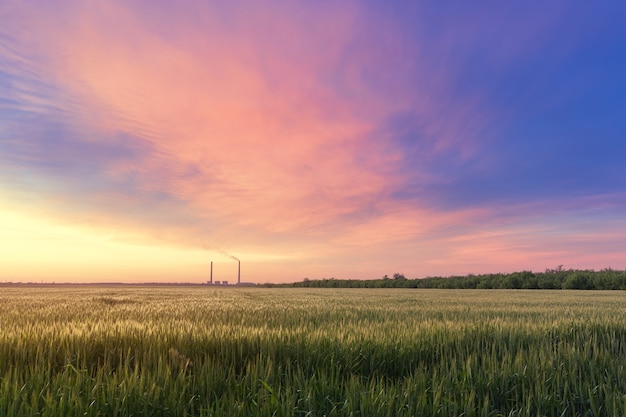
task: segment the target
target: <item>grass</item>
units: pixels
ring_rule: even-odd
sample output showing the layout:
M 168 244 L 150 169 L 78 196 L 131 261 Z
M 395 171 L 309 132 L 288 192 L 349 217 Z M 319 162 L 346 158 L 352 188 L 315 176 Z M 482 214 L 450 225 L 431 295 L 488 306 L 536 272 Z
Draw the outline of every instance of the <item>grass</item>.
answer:
M 172 287 L 118 287 L 114 288 L 56 287 L 48 288 L 4 288 L 0 296 L 0 415 L 31 416 L 534 416 L 626 416 L 626 292 L 572 291 L 353 290 Z

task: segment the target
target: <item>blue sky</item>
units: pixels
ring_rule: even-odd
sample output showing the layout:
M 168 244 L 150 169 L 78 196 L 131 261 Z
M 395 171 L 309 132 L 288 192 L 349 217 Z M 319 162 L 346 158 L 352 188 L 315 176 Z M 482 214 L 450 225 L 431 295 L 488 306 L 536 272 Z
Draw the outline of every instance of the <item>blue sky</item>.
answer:
M 618 2 L 435 3 L 354 1 L 309 3 L 237 1 L 222 5 L 191 0 L 182 6 L 170 1 L 97 4 L 67 1 L 60 5 L 9 0 L 0 5 L 0 241 L 4 280 L 123 281 L 204 281 L 210 260 L 232 275 L 232 254 L 243 260 L 249 281 L 294 281 L 304 277 L 373 278 L 399 271 L 410 277 L 551 268 L 561 264 L 574 268 L 626 268 L 626 164 L 626 48 L 625 7 Z

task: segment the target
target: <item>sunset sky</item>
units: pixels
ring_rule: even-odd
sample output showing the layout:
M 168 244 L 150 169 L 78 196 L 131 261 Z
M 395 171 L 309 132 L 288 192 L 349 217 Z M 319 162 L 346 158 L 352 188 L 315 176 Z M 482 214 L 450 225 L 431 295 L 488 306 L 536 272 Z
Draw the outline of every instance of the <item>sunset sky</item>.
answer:
M 236 281 L 237 264 L 230 256 L 241 259 L 243 282 L 291 282 L 309 278 L 377 278 L 399 272 L 410 278 L 553 268 L 626 268 L 626 6 L 621 2 L 563 1 L 539 2 L 287 1 L 93 1 L 1 0 L 0 5 L 0 281 L 69 282 L 205 282 L 212 260 L 215 280 Z

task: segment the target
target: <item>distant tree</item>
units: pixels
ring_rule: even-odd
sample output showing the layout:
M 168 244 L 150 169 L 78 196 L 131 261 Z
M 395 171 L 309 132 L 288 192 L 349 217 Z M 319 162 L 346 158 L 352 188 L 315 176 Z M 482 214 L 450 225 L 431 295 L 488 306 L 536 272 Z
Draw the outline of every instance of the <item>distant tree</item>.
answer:
M 509 274 L 506 280 L 506 288 L 513 289 L 518 289 L 522 288 L 522 280 L 519 275 L 518 273 Z
M 590 276 L 586 271 L 572 271 L 567 277 L 567 279 L 563 282 L 562 287 L 564 289 L 572 289 L 587 290 L 594 289 L 593 281 Z
M 478 289 L 492 289 L 493 287 L 492 280 L 490 279 L 482 279 L 478 284 L 476 287 Z
M 402 273 L 395 273 L 391 278 L 386 274 L 382 278 L 371 280 L 358 280 L 329 278 L 317 279 L 304 278 L 303 281 L 290 284 L 266 284 L 263 286 L 323 287 L 328 288 L 342 287 L 347 288 L 443 288 L 447 289 L 498 288 L 549 289 L 626 290 L 626 271 L 606 268 L 599 271 L 565 269 L 560 265 L 554 269 L 547 269 L 543 272 L 522 271 L 506 274 L 500 273 L 492 274 L 440 277 L 429 277 L 418 279 L 407 279 Z

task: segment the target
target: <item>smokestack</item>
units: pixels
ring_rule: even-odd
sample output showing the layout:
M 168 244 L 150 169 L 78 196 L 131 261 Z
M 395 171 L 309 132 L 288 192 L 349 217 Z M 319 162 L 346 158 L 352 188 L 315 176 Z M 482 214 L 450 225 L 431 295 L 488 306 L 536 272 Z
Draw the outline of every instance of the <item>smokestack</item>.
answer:
M 239 260 L 238 263 L 238 276 L 237 285 L 240 285 L 240 266 L 241 262 Z
M 210 268 L 210 285 L 213 285 L 213 261 L 211 261 Z

